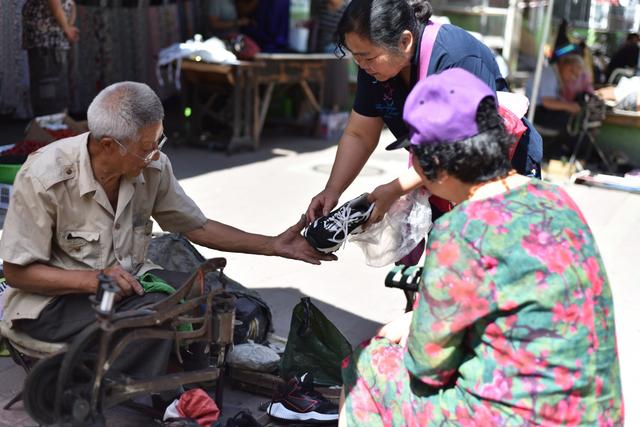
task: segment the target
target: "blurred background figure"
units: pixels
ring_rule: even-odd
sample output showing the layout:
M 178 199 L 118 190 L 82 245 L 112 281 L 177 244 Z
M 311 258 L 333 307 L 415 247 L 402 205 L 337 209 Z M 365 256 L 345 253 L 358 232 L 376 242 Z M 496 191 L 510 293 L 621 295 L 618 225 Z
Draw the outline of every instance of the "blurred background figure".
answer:
M 316 46 L 315 51 L 323 53 L 336 53 L 336 46 L 335 35 L 338 24 L 350 0 L 319 0 L 316 6 L 318 10 L 316 25 L 317 35 Z M 332 80 L 326 83 L 325 90 L 325 103 L 324 107 L 334 112 L 348 108 L 349 94 L 348 68 L 349 64 L 349 60 L 327 61 L 327 76 L 332 76 Z
M 559 58 L 556 63 L 545 66 L 542 71 L 538 95 L 536 100 L 531 99 L 533 82 L 533 77 L 527 82 L 526 91 L 527 96 L 537 105 L 534 123 L 548 129 L 556 130 L 565 135 L 568 122 L 572 115 L 579 113 L 581 109 L 580 104 L 572 99 L 568 100 L 563 95 L 563 88 L 580 78 L 584 72 L 584 62 L 581 56 L 576 54 L 567 54 Z
M 335 33 L 339 22 L 348 4 L 348 0 L 323 0 L 318 19 L 318 40 L 317 42 L 318 50 L 327 53 L 334 53 L 336 48 L 335 37 Z
M 69 58 L 70 44 L 79 41 L 79 29 L 74 26 L 75 18 L 75 4 L 73 0 L 27 0 L 22 9 L 23 29 L 22 35 L 23 49 L 27 50 L 30 76 L 30 92 L 33 111 L 35 116 L 57 113 L 67 109 L 69 105 Z
M 585 41 L 582 37 L 575 38 L 570 36 L 570 28 L 568 20 L 564 19 L 560 25 L 550 61 L 550 63 L 557 63 L 563 56 L 571 54 L 580 56 L 584 62 L 580 74 L 577 78 L 563 82 L 560 89 L 561 98 L 567 101 L 574 101 L 578 95 L 585 93 L 593 93 L 593 77 L 594 73 L 593 68 L 593 56 Z
M 209 23 L 211 30 L 213 36 L 223 39 L 238 33 L 242 27 L 247 25 L 251 22 L 247 15 L 251 10 L 250 5 L 244 5 L 240 8 L 243 13 L 239 15 L 239 9 L 236 4 L 236 0 L 209 0 L 208 5 L 208 11 Z M 257 3 L 257 0 L 251 0 L 253 1 L 241 3 L 253 3 L 253 9 Z
M 627 36 L 627 38 L 625 42 L 613 55 L 607 69 L 606 76 L 607 82 L 616 68 L 630 68 L 635 70 L 638 66 L 640 47 L 639 45 L 640 41 L 640 35 L 637 33 L 632 33 Z
M 600 89 L 595 93 L 616 108 L 628 111 L 640 111 L 640 76 L 636 76 L 630 77 L 622 76 L 615 86 L 607 86 Z

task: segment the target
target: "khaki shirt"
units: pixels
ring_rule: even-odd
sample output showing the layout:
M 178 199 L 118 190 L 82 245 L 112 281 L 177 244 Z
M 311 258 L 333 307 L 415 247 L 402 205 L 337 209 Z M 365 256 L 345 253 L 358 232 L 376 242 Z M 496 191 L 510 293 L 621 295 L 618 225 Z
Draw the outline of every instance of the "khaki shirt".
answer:
M 115 213 L 104 190 L 94 177 L 87 146 L 89 133 L 78 136 L 57 141 L 31 154 L 17 175 L 0 242 L 0 257 L 5 261 L 23 266 L 37 262 L 64 269 L 103 269 L 118 263 L 132 274 L 140 275 L 156 266 L 145 258 L 151 237 L 153 217 L 163 229 L 177 233 L 191 231 L 204 225 L 207 219 L 194 202 L 186 195 L 173 174 L 169 158 L 161 152 L 159 160 L 151 162 L 138 176 L 131 178 L 123 177 L 120 184 L 117 208 Z M 4 320 L 10 324 L 13 319 L 35 319 L 54 297 L 29 293 L 10 287 L 4 294 Z

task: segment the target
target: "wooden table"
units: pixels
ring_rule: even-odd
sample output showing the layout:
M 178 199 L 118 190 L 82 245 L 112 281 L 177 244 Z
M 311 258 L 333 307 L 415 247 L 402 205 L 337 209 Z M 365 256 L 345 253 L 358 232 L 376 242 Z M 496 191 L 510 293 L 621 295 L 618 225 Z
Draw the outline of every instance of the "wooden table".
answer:
M 258 147 L 259 136 L 256 132 L 254 109 L 255 77 L 255 70 L 262 64 L 252 62 L 238 61 L 234 63 L 210 63 L 183 59 L 181 67 L 182 77 L 184 83 L 183 101 L 185 105 L 191 107 L 192 113 L 188 120 L 187 139 L 192 142 L 199 142 L 204 118 L 211 118 L 219 122 L 231 124 L 232 134 L 226 148 L 229 153 L 245 147 L 254 149 Z M 218 107 L 225 105 L 231 105 L 230 109 Z
M 608 113 L 596 138 L 598 146 L 612 159 L 624 159 L 628 161 L 635 167 L 640 167 L 640 112 L 633 112 L 627 111 L 615 110 Z
M 191 141 L 199 137 L 202 130 L 202 120 L 210 117 L 226 123 L 228 118 L 232 123 L 232 136 L 227 146 L 227 151 L 232 152 L 244 147 L 254 149 L 258 147 L 269 107 L 276 85 L 299 85 L 308 101 L 317 114 L 318 123 L 323 104 L 326 66 L 326 62 L 338 60 L 333 54 L 274 54 L 262 53 L 257 55 L 254 61 L 239 61 L 232 63 L 210 63 L 187 60 L 182 61 L 182 74 L 185 82 L 187 103 L 192 106 L 193 112 L 189 134 Z M 216 109 L 216 102 L 231 95 L 231 111 Z M 202 97 L 203 88 L 207 93 L 206 99 Z

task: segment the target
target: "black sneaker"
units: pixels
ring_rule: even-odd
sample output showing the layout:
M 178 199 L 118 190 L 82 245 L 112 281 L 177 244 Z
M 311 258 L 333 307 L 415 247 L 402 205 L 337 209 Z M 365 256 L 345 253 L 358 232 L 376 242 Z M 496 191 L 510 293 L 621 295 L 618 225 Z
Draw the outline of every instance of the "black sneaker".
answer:
M 374 205 L 367 200 L 368 193 L 365 193 L 360 196 L 347 202 L 329 214 L 319 218 L 309 225 L 304 232 L 304 236 L 311 245 L 319 251 L 325 253 L 329 253 L 334 252 L 339 249 L 349 234 L 357 233 L 362 231 L 362 226 L 370 218 Z
M 313 378 L 311 374 L 307 373 L 300 378 L 294 377 L 283 387 L 277 393 L 267 408 L 267 413 L 272 417 L 281 421 L 297 421 L 316 424 L 325 423 L 329 423 L 337 421 L 339 416 L 338 406 L 327 399 L 318 392 L 313 389 Z
M 233 418 L 227 420 L 225 427 L 263 427 L 247 410 L 242 410 L 236 414 Z

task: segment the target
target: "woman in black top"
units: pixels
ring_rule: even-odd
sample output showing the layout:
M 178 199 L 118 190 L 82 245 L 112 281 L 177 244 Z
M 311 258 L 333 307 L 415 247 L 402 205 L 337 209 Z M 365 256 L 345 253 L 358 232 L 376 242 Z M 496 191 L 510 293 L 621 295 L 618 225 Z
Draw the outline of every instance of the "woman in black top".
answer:
M 313 198 L 307 210 L 307 219 L 310 223 L 318 217 L 328 214 L 336 205 L 341 195 L 359 174 L 377 145 L 385 124 L 398 139 L 403 138 L 409 133 L 402 120 L 403 103 L 417 81 L 420 64 L 420 43 L 432 13 L 431 4 L 425 0 L 352 0 L 341 19 L 336 34 L 339 47 L 350 51 L 359 68 L 356 98 L 347 126 L 339 142 L 336 158 L 326 188 Z M 443 70 L 456 67 L 466 69 L 481 79 L 494 90 L 508 90 L 506 82 L 502 77 L 491 50 L 464 30 L 452 25 L 443 25 L 438 31 L 433 46 L 426 75 L 436 74 Z M 369 195 L 369 201 L 376 203 L 371 222 L 380 221 L 392 203 L 402 195 L 421 185 L 420 179 L 413 169 L 408 169 L 398 179 L 378 187 Z M 539 176 L 542 153 L 542 141 L 535 129 L 523 119 L 528 128 L 519 143 L 512 161 L 514 168 L 523 175 Z

